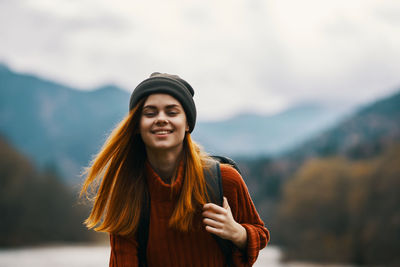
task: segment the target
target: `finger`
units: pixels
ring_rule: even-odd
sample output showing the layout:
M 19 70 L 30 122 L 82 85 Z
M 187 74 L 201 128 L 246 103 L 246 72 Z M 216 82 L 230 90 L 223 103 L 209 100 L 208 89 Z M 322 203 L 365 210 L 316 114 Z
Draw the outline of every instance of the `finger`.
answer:
M 223 226 L 223 224 L 217 221 L 207 218 L 205 218 L 204 220 L 203 218 L 203 223 L 208 226 L 212 226 L 210 227 L 221 229 Z
M 216 213 L 222 213 L 222 215 L 225 211 L 225 209 L 224 208 L 213 203 L 207 203 L 203 206 L 203 210 L 207 210 L 212 211 Z
M 221 236 L 223 232 L 222 231 L 221 229 L 212 227 L 210 226 L 206 226 L 205 228 L 207 232 L 220 236 Z
M 220 206 L 214 203 L 207 203 L 203 205 L 203 209 L 209 209 L 213 208 L 218 209 L 219 206 L 220 208 Z
M 206 211 L 202 213 L 203 217 L 207 218 L 220 222 L 224 222 L 225 220 L 225 216 L 217 213 Z

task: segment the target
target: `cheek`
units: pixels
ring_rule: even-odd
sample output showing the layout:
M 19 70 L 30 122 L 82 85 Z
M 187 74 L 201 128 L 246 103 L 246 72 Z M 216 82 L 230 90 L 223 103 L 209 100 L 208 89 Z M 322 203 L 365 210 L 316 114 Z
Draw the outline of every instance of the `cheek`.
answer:
M 184 132 L 186 132 L 187 131 L 189 127 L 188 128 L 188 124 L 185 118 L 182 118 L 178 121 L 180 122 L 176 122 L 179 124 L 179 129 L 180 129 Z
M 180 122 L 181 120 L 181 128 L 183 128 L 185 132 L 189 130 L 189 127 L 188 122 L 185 115 L 181 118 Z
M 149 121 L 149 120 L 145 118 L 141 118 L 139 125 L 139 131 L 140 133 L 144 132 L 149 129 L 149 128 L 151 125 L 151 121 Z

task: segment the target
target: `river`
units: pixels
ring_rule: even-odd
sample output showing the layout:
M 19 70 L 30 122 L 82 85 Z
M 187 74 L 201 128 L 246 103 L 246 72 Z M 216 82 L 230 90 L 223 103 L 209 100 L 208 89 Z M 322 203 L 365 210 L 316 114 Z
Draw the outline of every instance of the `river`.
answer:
M 24 267 L 28 266 L 33 267 L 107 267 L 108 263 L 110 250 L 108 246 L 76 245 L 66 246 L 61 246 L 42 247 L 13 249 L 4 249 L 0 250 L 0 267 Z M 285 264 L 280 262 L 281 254 L 279 248 L 270 246 L 260 251 L 259 257 L 257 261 L 253 266 L 258 267 L 305 267 L 311 266 L 316 267 L 317 265 L 294 263 Z

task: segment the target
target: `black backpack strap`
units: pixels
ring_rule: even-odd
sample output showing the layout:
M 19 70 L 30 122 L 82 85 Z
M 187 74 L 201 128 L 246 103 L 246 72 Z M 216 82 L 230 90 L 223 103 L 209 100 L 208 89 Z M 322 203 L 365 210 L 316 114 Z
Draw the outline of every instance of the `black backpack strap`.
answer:
M 223 192 L 222 181 L 219 162 L 214 160 L 210 160 L 207 167 L 204 171 L 204 176 L 207 186 L 207 192 L 209 196 L 211 199 L 212 203 L 222 206 L 223 202 Z
M 205 179 L 207 184 L 208 195 L 210 196 L 212 202 L 220 206 L 224 205 L 223 204 L 223 193 L 222 180 L 219 161 L 213 160 L 209 163 L 210 166 L 204 172 Z M 225 257 L 226 266 L 233 266 L 232 259 L 233 244 L 231 241 L 221 238 L 214 234 L 213 236 L 219 245 Z
M 234 160 L 228 157 L 224 156 L 219 156 L 213 155 L 210 157 L 217 161 L 221 163 L 228 164 L 234 168 L 239 172 L 240 175 L 241 173 L 241 172 L 239 168 Z
M 144 203 L 142 207 L 141 214 L 137 231 L 138 255 L 138 257 L 139 267 L 146 267 L 147 265 L 147 247 L 149 234 L 150 216 L 150 211 L 151 205 L 149 193 L 146 191 L 144 195 Z

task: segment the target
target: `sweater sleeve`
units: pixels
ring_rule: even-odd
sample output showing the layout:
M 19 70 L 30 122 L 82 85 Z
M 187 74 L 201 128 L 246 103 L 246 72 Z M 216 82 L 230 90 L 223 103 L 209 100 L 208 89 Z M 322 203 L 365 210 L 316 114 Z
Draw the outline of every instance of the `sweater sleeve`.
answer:
M 233 262 L 235 266 L 252 266 L 257 259 L 259 251 L 266 246 L 270 238 L 269 231 L 264 227 L 264 223 L 260 218 L 248 191 L 246 184 L 240 175 L 235 169 L 228 165 L 221 164 L 221 172 L 224 194 L 231 208 L 232 214 L 236 221 L 242 225 L 246 230 L 247 234 L 247 245 L 245 250 L 241 250 L 235 247 L 233 253 Z
M 132 239 L 128 239 L 128 238 L 113 234 L 110 234 L 110 243 L 111 251 L 110 258 L 109 267 L 137 267 L 138 265 L 137 248 L 137 244 L 136 240 Z

